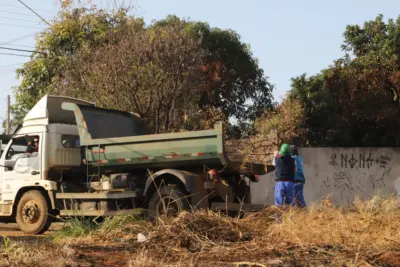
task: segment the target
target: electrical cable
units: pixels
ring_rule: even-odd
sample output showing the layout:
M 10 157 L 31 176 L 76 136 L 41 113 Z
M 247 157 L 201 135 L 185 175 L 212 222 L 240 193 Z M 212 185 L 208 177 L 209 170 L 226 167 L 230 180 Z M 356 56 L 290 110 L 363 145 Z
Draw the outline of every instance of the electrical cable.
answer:
M 32 57 L 29 55 L 16 54 L 12 53 L 4 53 L 0 52 L 0 55 L 17 56 L 24 57 Z
M 26 48 L 35 49 L 35 47 L 33 46 L 28 45 L 14 44 L 9 44 L 6 46 L 17 47 L 22 47 Z M 0 45 L 2 45 L 1 42 Z
M 25 8 L 20 6 L 14 5 L 4 4 L 0 4 L 0 6 L 5 6 L 19 8 Z M 52 13 L 52 11 L 48 10 L 39 9 L 35 9 L 42 12 L 48 12 Z
M 23 49 L 13 48 L 0 46 L 0 49 L 7 50 L 16 51 L 23 52 L 27 52 L 36 53 L 37 51 Z
M 12 39 L 11 40 L 6 42 L 0 43 L 0 45 L 6 45 L 22 40 L 32 36 L 33 35 L 35 35 L 35 33 L 30 33 L 32 34 L 23 35 L 23 36 Z
M 37 16 L 33 14 L 23 13 L 16 12 L 12 11 L 4 10 L 0 10 L 0 13 L 12 14 L 16 15 L 20 15 L 33 17 L 37 17 Z
M 38 29 L 42 29 L 44 28 L 29 26 L 25 25 L 21 25 L 15 24 L 5 23 L 1 22 L 0 25 L 14 26 L 28 28 Z
M 24 64 L 25 63 L 14 63 L 16 64 L 1 65 L 0 66 L 0 71 L 13 66 L 16 66 Z
M 47 54 L 39 51 L 30 50 L 22 49 L 14 48 L 4 47 L 0 46 L 0 51 L 1 49 L 6 50 L 8 50 L 22 52 L 34 53 L 41 54 Z
M 12 68 L 11 68 L 0 70 L 0 74 L 5 73 L 9 73 L 7 72 L 13 71 L 17 69 L 19 69 L 14 67 Z
M 12 69 L 2 72 L 0 72 L 0 75 L 4 75 L 12 73 L 13 73 L 18 69 Z
M 8 19 L 20 21 L 29 22 L 39 23 L 41 21 L 28 20 L 19 18 L 7 17 L 0 16 L 0 19 Z
M 49 23 L 49 22 L 36 12 L 30 7 L 27 5 L 21 0 L 16 0 L 23 5 L 31 11 L 36 15 L 42 20 L 50 26 L 52 25 Z

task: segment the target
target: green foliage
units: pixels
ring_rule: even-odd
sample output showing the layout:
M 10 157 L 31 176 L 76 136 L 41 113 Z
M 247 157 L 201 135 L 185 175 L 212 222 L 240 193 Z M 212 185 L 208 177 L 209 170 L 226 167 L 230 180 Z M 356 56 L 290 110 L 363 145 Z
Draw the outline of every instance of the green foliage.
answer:
M 130 17 L 126 14 L 127 10 L 120 9 L 114 12 L 106 12 L 92 8 L 90 9 L 81 8 L 70 10 L 63 10 L 60 14 L 58 18 L 53 21 L 52 26 L 40 33 L 37 37 L 35 53 L 33 53 L 30 61 L 24 64 L 23 68 L 17 70 L 17 74 L 21 81 L 20 86 L 14 88 L 17 104 L 14 109 L 23 114 L 27 112 L 42 96 L 53 92 L 55 80 L 62 75 L 68 61 L 72 57 L 79 51 L 81 53 L 91 53 L 100 47 L 113 42 L 109 37 L 109 32 L 116 32 L 128 26 L 140 27 L 144 26 L 143 20 Z M 21 121 L 24 116 L 18 116 L 14 113 L 17 123 Z
M 38 36 L 36 47 L 37 52 L 32 55 L 32 60 L 17 72 L 23 83 L 15 90 L 18 109 L 23 112 L 28 110 L 45 94 L 62 94 L 95 101 L 100 106 L 137 112 L 149 122 L 154 132 L 201 129 L 209 127 L 210 122 L 215 121 L 215 114 L 224 120 L 235 118 L 241 122 L 252 121 L 271 106 L 272 88 L 247 45 L 241 42 L 239 35 L 233 31 L 211 28 L 207 23 L 186 21 L 170 16 L 145 28 L 143 20 L 127 15 L 127 10 L 121 9 L 110 12 L 93 8 L 72 9 L 68 0 L 64 9 L 50 27 Z M 171 41 L 173 37 L 178 38 L 180 43 Z M 154 101 L 153 95 L 158 96 L 158 101 Z M 182 60 L 187 61 L 180 65 Z M 98 89 L 95 94 L 94 88 Z M 180 89 L 186 86 L 185 90 Z
M 140 232 L 146 232 L 146 228 L 147 222 L 144 220 L 147 218 L 143 210 L 138 209 L 137 215 L 120 215 L 111 217 L 99 218 L 91 218 L 80 216 L 79 214 L 65 221 L 65 225 L 59 230 L 52 234 L 51 239 L 56 243 L 61 243 L 72 238 L 83 238 L 88 237 L 93 240 L 95 239 L 104 238 L 108 236 L 120 236 L 120 234 L 136 234 Z
M 304 107 L 300 101 L 294 97 L 288 96 L 281 104 L 276 106 L 272 111 L 267 111 L 260 119 L 256 121 L 256 128 L 261 135 L 268 136 L 271 131 L 277 131 L 279 136 L 278 137 L 280 142 L 293 143 L 299 144 L 306 145 L 305 133 L 305 129 L 301 128 L 305 119 L 305 111 Z
M 123 229 L 126 225 L 130 224 L 141 223 L 141 218 L 131 215 L 121 215 L 119 216 L 109 217 L 105 218 L 104 222 L 101 223 L 99 230 L 100 231 L 104 233 L 108 233 L 112 231 L 117 230 Z
M 99 224 L 92 220 L 92 219 L 77 215 L 71 218 L 64 222 L 67 224 L 64 226 L 59 230 L 55 232 L 54 233 L 51 237 L 54 242 L 58 242 L 63 240 L 65 238 L 77 238 L 86 236 L 92 233 L 98 229 L 99 229 L 100 224 Z
M 396 20 L 383 21 L 383 17 L 379 15 L 375 20 L 365 22 L 363 26 L 355 25 L 347 26 L 344 36 L 345 40 L 342 48 L 347 54 L 343 57 L 335 61 L 333 65 L 316 75 L 308 77 L 304 74 L 292 80 L 292 87 L 289 96 L 299 100 L 304 109 L 305 116 L 299 127 L 306 130 L 305 139 L 300 143 L 316 146 L 399 146 L 400 142 L 398 118 L 400 114 L 400 63 L 399 59 L 400 45 L 400 17 Z
M 16 244 L 8 237 L 3 235 L 2 238 L 2 245 L 1 247 L 4 253 L 8 254 L 15 246 Z
M 231 30 L 222 30 L 218 28 L 211 28 L 206 22 L 183 21 L 175 16 L 169 16 L 164 20 L 158 21 L 153 27 L 161 27 L 170 24 L 184 24 L 186 31 L 200 43 L 206 57 L 202 67 L 208 81 L 201 92 L 199 103 L 200 107 L 204 110 L 211 107 L 218 108 L 222 110 L 228 118 L 234 117 L 240 121 L 250 120 L 253 121 L 262 114 L 267 109 L 272 107 L 272 91 L 273 87 L 267 80 L 262 69 L 258 65 L 258 61 L 253 56 L 248 45 L 242 42 L 239 35 L 235 32 Z
M 298 77 L 292 79 L 292 82 L 290 96 L 300 101 L 303 108 L 302 112 L 304 113 L 304 119 L 297 122 L 301 123 L 298 128 L 302 128 L 307 134 L 302 137 L 306 138 L 298 144 L 316 146 L 331 143 L 332 139 L 334 139 L 334 134 L 332 131 L 331 126 L 335 124 L 337 120 L 336 116 L 337 106 L 336 102 L 329 91 L 327 90 L 324 78 L 325 72 L 323 72 L 314 76 L 308 77 L 304 74 Z
M 399 54 L 400 50 L 400 16 L 397 21 L 389 20 L 386 24 L 383 20 L 383 16 L 379 15 L 375 20 L 364 23 L 364 27 L 354 26 L 348 26 L 345 33 L 344 49 L 356 56 L 351 60 L 349 55 L 338 61 L 329 70 L 326 75 L 327 87 L 340 106 L 337 113 L 340 118 L 339 123 L 331 126 L 342 130 L 341 138 L 345 146 L 400 146 L 400 138 L 398 134 L 400 128 L 397 123 L 400 112 L 400 101 L 399 97 L 400 87 L 398 80 L 400 68 Z
M 103 107 L 136 112 L 144 119 L 155 133 L 175 131 L 185 128 L 187 122 L 185 117 L 198 112 L 199 108 L 197 102 L 198 89 L 204 84 L 204 79 L 200 70 L 202 59 L 202 54 L 197 45 L 182 29 L 180 25 L 169 25 L 148 30 L 129 28 L 110 36 L 118 41 L 114 44 L 108 44 L 92 53 L 78 53 L 76 58 L 69 60 L 61 78 L 55 81 L 56 93 L 84 99 L 95 99 L 98 106 Z
M 354 54 L 357 58 L 374 54 L 379 54 L 387 58 L 398 57 L 400 50 L 400 17 L 396 20 L 390 19 L 385 23 L 382 15 L 378 15 L 375 20 L 365 22 L 363 27 L 356 25 L 351 25 L 347 26 L 344 36 L 345 39 L 341 49 Z

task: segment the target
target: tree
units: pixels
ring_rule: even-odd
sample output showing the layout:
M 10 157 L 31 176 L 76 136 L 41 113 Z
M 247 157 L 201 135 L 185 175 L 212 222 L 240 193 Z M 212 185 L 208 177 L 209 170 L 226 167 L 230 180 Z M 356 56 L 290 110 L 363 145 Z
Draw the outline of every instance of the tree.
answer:
M 295 143 L 301 145 L 305 145 L 305 135 L 306 131 L 302 126 L 305 119 L 305 115 L 304 108 L 302 104 L 299 100 L 289 94 L 281 104 L 277 104 L 275 108 L 271 111 L 267 111 L 264 115 L 257 120 L 256 125 L 258 132 L 261 136 L 267 136 L 273 131 L 277 131 L 279 140 L 281 142 Z
M 400 47 L 400 17 L 395 21 L 390 19 L 386 24 L 383 20 L 383 15 L 378 15 L 375 20 L 365 22 L 363 27 L 356 25 L 348 26 L 344 34 L 345 40 L 342 47 L 348 54 L 343 58 L 335 62 L 326 74 L 326 81 L 329 90 L 336 100 L 340 104 L 338 112 L 340 120 L 339 128 L 347 128 L 347 139 L 345 145 L 372 146 L 400 146 L 400 139 L 398 132 L 400 128 L 397 123 L 400 113 L 400 84 L 398 83 L 400 75 L 400 61 L 399 57 Z
M 302 75 L 292 80 L 292 86 L 288 97 L 298 100 L 304 108 L 304 119 L 298 127 L 306 130 L 306 144 L 316 146 L 400 146 L 400 138 L 398 134 L 400 127 L 398 123 L 400 112 L 400 71 L 399 53 L 400 49 L 400 17 L 395 21 L 390 19 L 386 24 L 380 14 L 375 20 L 365 22 L 363 26 L 355 25 L 348 25 L 344 34 L 345 39 L 342 48 L 346 52 L 345 56 L 335 61 L 333 65 L 313 76 Z
M 14 109 L 23 114 L 33 107 L 36 102 L 44 95 L 52 92 L 54 88 L 54 82 L 63 72 L 69 59 L 75 55 L 78 51 L 82 54 L 86 53 L 90 53 L 98 48 L 114 41 L 110 37 L 109 33 L 118 31 L 128 25 L 143 28 L 144 26 L 143 20 L 127 16 L 127 10 L 121 9 L 114 12 L 106 12 L 93 8 L 89 9 L 83 8 L 72 9 L 74 10 L 66 9 L 60 12 L 59 18 L 54 20 L 51 26 L 37 36 L 35 52 L 32 55 L 30 61 L 24 64 L 23 68 L 17 70 L 17 77 L 22 80 L 20 85 L 14 89 L 17 103 Z
M 164 27 L 145 30 L 129 27 L 113 36 L 118 42 L 107 45 L 90 54 L 84 53 L 68 61 L 64 73 L 55 84 L 55 93 L 87 99 L 96 99 L 97 104 L 102 107 L 136 112 L 146 120 L 155 133 L 177 131 L 187 128 L 188 117 L 193 117 L 200 111 L 197 103 L 198 89 L 202 87 L 204 80 L 200 70 L 203 55 L 196 42 L 183 31 L 179 29 L 180 25 L 169 25 Z
M 82 8 L 78 9 L 65 9 L 57 20 L 44 32 L 37 39 L 37 52 L 32 55 L 32 60 L 17 71 L 23 83 L 16 89 L 17 109 L 25 111 L 31 108 L 39 98 L 48 93 L 71 95 L 80 98 L 94 98 L 98 105 L 137 112 L 150 122 L 155 132 L 208 128 L 216 119 L 226 121 L 230 118 L 235 118 L 241 123 L 251 122 L 266 109 L 271 108 L 272 88 L 256 60 L 252 55 L 248 46 L 240 41 L 240 36 L 231 31 L 210 28 L 205 22 L 190 22 L 171 17 L 146 27 L 142 20 L 127 15 L 127 10 L 122 9 L 112 12 L 102 10 Z M 168 35 L 178 38 L 176 45 Z M 181 52 L 178 48 L 179 44 L 183 46 Z M 71 1 L 66 1 L 68 7 Z
M 399 127 L 397 122 L 400 114 L 399 106 L 399 102 L 397 97 L 400 87 L 392 82 L 392 77 L 395 73 L 394 64 L 376 57 L 373 61 L 369 61 L 368 56 L 363 56 L 351 62 L 343 63 L 339 62 L 327 72 L 326 77 L 327 86 L 333 97 L 339 104 L 336 113 L 339 119 L 332 127 L 336 128 L 337 135 L 336 142 L 340 140 L 343 146 L 395 146 L 400 145 L 400 138 L 398 135 Z
M 268 81 L 264 74 L 263 70 L 259 67 L 258 62 L 253 56 L 249 46 L 240 41 L 240 37 L 237 33 L 231 30 L 222 30 L 218 28 L 212 28 L 205 22 L 184 21 L 175 16 L 169 16 L 165 19 L 157 22 L 153 27 L 162 27 L 169 24 L 184 24 L 185 30 L 199 42 L 206 56 L 201 68 L 209 81 L 202 89 L 199 104 L 204 111 L 211 107 L 220 109 L 229 118 L 234 118 L 241 122 L 253 121 L 258 117 L 263 114 L 265 110 L 272 108 L 272 93 L 273 87 Z
M 335 125 L 337 122 L 336 111 L 337 113 L 337 103 L 330 92 L 327 88 L 325 80 L 325 71 L 323 71 L 316 75 L 308 77 L 304 74 L 298 77 L 292 79 L 290 97 L 294 99 L 298 100 L 303 109 L 303 120 L 298 122 L 302 124 L 297 126 L 305 131 L 304 140 L 301 140 L 300 144 L 304 145 L 317 146 L 332 145 L 336 137 L 336 129 Z

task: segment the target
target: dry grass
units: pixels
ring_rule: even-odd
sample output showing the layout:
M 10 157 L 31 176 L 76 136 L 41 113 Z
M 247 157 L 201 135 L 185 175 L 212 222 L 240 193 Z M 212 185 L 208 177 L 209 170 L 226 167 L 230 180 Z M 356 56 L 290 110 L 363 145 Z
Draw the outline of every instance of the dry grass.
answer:
M 3 237 L 2 252 L 0 255 L 0 266 L 36 266 L 60 267 L 69 266 L 77 266 L 73 258 L 75 251 L 71 248 L 67 246 L 51 247 L 51 250 L 48 245 L 43 244 L 28 242 L 30 243 L 18 242 L 12 241 L 6 237 Z
M 116 218 L 104 225 L 73 242 L 77 247 L 93 247 L 93 243 L 108 249 L 104 253 L 115 247 L 115 251 L 125 250 L 126 254 L 125 261 L 130 266 L 263 266 L 271 260 L 282 261 L 284 266 L 400 266 L 400 212 L 395 199 L 383 199 L 376 197 L 369 201 L 363 202 L 356 200 L 354 210 L 349 211 L 321 204 L 305 210 L 298 209 L 282 210 L 275 208 L 269 208 L 262 212 L 250 214 L 243 219 L 225 217 L 217 213 L 207 212 L 183 213 L 173 219 L 164 219 L 156 226 L 130 218 Z M 148 236 L 148 241 L 140 244 L 136 240 L 138 232 Z M 280 213 L 280 223 L 276 223 L 275 216 Z M 67 238 L 58 240 L 67 242 Z
M 293 211 L 282 214 L 282 224 L 275 224 L 268 228 L 265 237 L 268 239 L 278 238 L 293 243 L 302 247 L 319 246 L 329 245 L 334 246 L 339 246 L 346 249 L 354 251 L 364 251 L 365 249 L 378 251 L 388 249 L 393 247 L 393 240 L 400 240 L 400 213 L 393 200 L 375 198 L 370 201 L 366 202 L 355 201 L 355 211 L 351 212 L 347 212 L 336 208 L 322 207 L 315 207 L 305 212 L 301 211 Z

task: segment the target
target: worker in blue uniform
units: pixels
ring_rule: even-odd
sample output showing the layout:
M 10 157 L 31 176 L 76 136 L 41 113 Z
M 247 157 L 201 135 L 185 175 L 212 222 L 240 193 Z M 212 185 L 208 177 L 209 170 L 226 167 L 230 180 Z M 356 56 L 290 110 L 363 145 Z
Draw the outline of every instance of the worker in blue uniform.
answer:
M 292 157 L 295 161 L 296 165 L 296 170 L 295 174 L 294 183 L 295 199 L 299 206 L 304 207 L 302 208 L 306 207 L 306 203 L 304 199 L 303 188 L 304 190 L 305 178 L 302 158 L 299 154 L 297 146 L 293 145 L 291 145 L 291 151 Z

